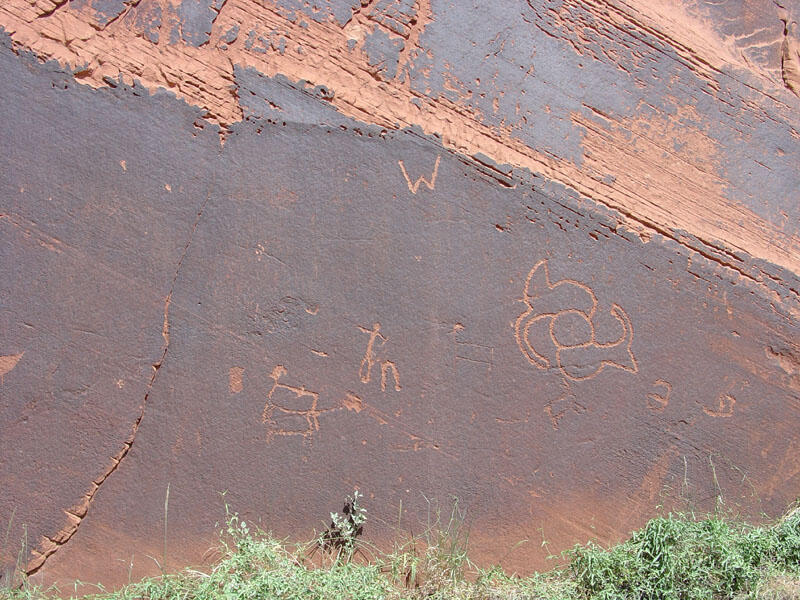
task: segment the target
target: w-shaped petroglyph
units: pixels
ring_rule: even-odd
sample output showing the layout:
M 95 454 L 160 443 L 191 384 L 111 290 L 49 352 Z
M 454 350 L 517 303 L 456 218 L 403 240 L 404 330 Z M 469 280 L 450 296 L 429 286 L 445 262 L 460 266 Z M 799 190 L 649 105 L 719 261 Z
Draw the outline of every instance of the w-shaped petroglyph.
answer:
M 437 156 L 430 180 L 425 179 L 421 174 L 412 184 L 412 182 L 402 160 L 397 161 L 407 184 L 409 190 L 412 194 L 416 195 L 421 183 L 425 184 L 430 191 L 434 190 L 441 156 Z
M 271 441 L 274 436 L 301 436 L 308 439 L 319 429 L 319 416 L 332 409 L 318 409 L 319 393 L 311 391 L 302 386 L 298 387 L 281 383 L 280 379 L 289 373 L 284 366 L 279 365 L 274 368 L 270 377 L 273 381 L 273 385 L 267 395 L 267 399 L 262 412 L 262 422 L 268 426 L 267 441 Z
M 531 269 L 526 281 L 523 299 L 528 308 L 517 318 L 514 329 L 517 344 L 530 363 L 540 369 L 558 368 L 564 376 L 575 381 L 591 379 L 609 366 L 632 373 L 638 373 L 637 362 L 631 350 L 633 338 L 633 327 L 627 314 L 618 304 L 612 304 L 609 314 L 598 313 L 598 301 L 592 289 L 581 282 L 565 279 L 551 283 L 546 259 L 542 260 Z M 601 338 L 601 333 L 608 333 L 612 331 L 619 334 L 608 339 Z

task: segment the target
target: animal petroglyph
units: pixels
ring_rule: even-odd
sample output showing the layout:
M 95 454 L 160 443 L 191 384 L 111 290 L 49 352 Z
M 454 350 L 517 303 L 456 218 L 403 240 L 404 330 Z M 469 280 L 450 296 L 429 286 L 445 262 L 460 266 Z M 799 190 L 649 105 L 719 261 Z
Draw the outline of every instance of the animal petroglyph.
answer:
M 394 382 L 394 387 L 395 391 L 399 391 L 401 387 L 399 383 L 399 374 L 396 366 L 394 362 L 387 360 L 381 363 L 381 390 L 385 391 L 387 386 L 388 374 L 391 372 Z
M 349 411 L 353 411 L 357 413 L 361 412 L 364 407 L 364 403 L 362 399 L 355 394 L 351 392 L 347 392 L 344 397 L 340 402 L 342 407 Z
M 580 403 L 572 390 L 567 379 L 563 379 L 562 384 L 562 392 L 558 398 L 547 403 L 544 410 L 550 419 L 554 430 L 558 430 L 560 421 L 566 414 L 570 410 L 576 414 L 581 414 L 587 411 L 587 407 Z
M 376 355 L 376 342 L 379 346 L 383 346 L 388 339 L 380 333 L 380 323 L 374 323 L 372 330 L 359 326 L 360 331 L 370 336 L 364 356 L 360 364 L 359 373 L 359 377 L 362 383 L 368 384 L 371 380 L 373 366 L 379 365 L 380 371 L 380 381 L 381 389 L 385 393 L 390 373 L 393 378 L 395 391 L 402 390 L 399 380 L 399 372 L 396 365 L 393 361 L 384 359 L 380 361 Z
M 268 426 L 267 441 L 271 441 L 274 436 L 301 436 L 308 439 L 319 429 L 319 416 L 332 409 L 319 410 L 318 406 L 319 394 L 309 390 L 302 386 L 294 386 L 281 383 L 280 379 L 288 374 L 285 367 L 279 365 L 274 368 L 270 377 L 274 382 L 267 396 L 267 400 L 262 411 L 262 422 Z
M 412 194 L 416 195 L 421 183 L 425 184 L 429 190 L 433 191 L 434 190 L 440 162 L 441 156 L 437 156 L 430 180 L 425 179 L 421 174 L 412 184 L 412 182 L 402 160 L 398 161 L 402 174 L 405 179 L 409 190 Z
M 669 382 L 659 379 L 654 382 L 654 385 L 662 388 L 662 392 L 658 393 L 652 392 L 647 395 L 648 403 L 648 407 L 655 412 L 661 412 L 668 406 L 670 397 L 672 390 L 672 386 Z
M 722 394 L 716 398 L 716 402 L 713 407 L 703 406 L 704 413 L 712 417 L 719 418 L 728 418 L 733 416 L 734 412 L 734 408 L 736 401 L 735 397 L 729 394 Z
M 0 357 L 0 384 L 4 383 L 4 376 L 14 369 L 19 361 L 25 353 L 24 351 L 18 354 L 1 356 Z
M 577 281 L 567 279 L 551 282 L 546 260 L 541 260 L 532 268 L 526 280 L 523 299 L 527 307 L 515 322 L 514 332 L 518 346 L 530 363 L 540 369 L 558 368 L 565 377 L 576 381 L 592 379 L 607 367 L 617 368 L 630 373 L 638 373 L 638 364 L 631 350 L 633 338 L 633 328 L 627 313 L 617 304 L 611 304 L 610 315 L 617 324 L 610 327 L 608 315 L 598 313 L 598 301 L 593 290 L 588 286 Z M 616 330 L 610 339 L 601 338 L 599 322 L 603 323 L 603 334 Z

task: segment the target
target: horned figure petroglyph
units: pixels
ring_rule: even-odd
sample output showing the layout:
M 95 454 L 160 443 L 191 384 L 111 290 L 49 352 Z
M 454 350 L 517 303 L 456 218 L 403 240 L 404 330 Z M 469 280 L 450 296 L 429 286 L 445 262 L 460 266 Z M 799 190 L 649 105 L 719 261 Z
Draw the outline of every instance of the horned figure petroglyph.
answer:
M 527 276 L 523 300 L 528 306 L 515 322 L 515 337 L 520 350 L 533 365 L 540 369 L 558 368 L 565 377 L 576 381 L 590 379 L 608 366 L 632 373 L 638 373 L 638 366 L 631 349 L 633 330 L 628 314 L 618 304 L 612 304 L 608 314 L 598 313 L 598 301 L 592 289 L 580 282 L 567 279 L 551 282 L 546 259 L 538 262 Z

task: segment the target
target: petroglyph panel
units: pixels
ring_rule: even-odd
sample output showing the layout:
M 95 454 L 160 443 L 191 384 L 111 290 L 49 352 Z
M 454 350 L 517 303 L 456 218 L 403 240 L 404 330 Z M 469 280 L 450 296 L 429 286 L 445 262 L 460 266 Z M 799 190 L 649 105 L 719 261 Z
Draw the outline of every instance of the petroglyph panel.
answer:
M 727 499 L 742 498 L 745 513 L 778 512 L 793 498 L 800 483 L 795 438 L 800 427 L 796 361 L 800 336 L 791 292 L 774 296 L 722 264 L 657 235 L 642 239 L 576 195 L 534 174 L 516 175 L 448 152 L 438 141 L 417 135 L 255 120 L 234 125 L 220 149 L 216 135 L 193 126 L 197 114 L 173 101 L 121 88 L 113 93 L 54 88 L 51 67 L 26 65 L 0 88 L 19 113 L 3 134 L 18 142 L 4 145 L 0 241 L 5 263 L 15 265 L 3 282 L 0 430 L 2 457 L 24 449 L 24 468 L 0 464 L 0 520 L 34 494 L 43 497 L 42 506 L 22 514 L 33 550 L 27 560 L 43 581 L 96 580 L 119 582 L 153 571 L 150 555 L 162 554 L 164 491 L 170 487 L 168 554 L 174 565 L 202 561 L 226 502 L 245 517 L 280 535 L 304 536 L 356 486 L 369 497 L 369 540 L 386 544 L 395 524 L 418 531 L 431 499 L 459 497 L 468 515 L 477 562 L 505 560 L 507 568 L 525 571 L 545 565 L 545 554 L 594 536 L 606 542 L 640 524 L 672 490 L 683 490 L 699 508 L 712 506 L 717 480 Z M 153 110 L 181 121 L 176 133 L 157 120 L 146 128 L 125 116 Z M 54 150 L 50 138 L 55 127 L 69 127 L 76 143 Z M 509 558 L 508 547 L 530 539 Z M 796 276 L 784 284 L 798 290 Z

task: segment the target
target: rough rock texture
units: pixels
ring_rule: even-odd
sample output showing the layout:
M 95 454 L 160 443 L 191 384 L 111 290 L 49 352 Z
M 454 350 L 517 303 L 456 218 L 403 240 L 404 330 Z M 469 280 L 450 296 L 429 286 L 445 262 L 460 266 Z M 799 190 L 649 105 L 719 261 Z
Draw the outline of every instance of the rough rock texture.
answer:
M 5 276 L 0 284 L 0 522 L 11 524 L 0 565 L 21 561 L 40 581 L 100 580 L 113 585 L 155 570 L 151 555 L 163 561 L 164 497 L 169 484 L 168 567 L 201 561 L 226 503 L 279 534 L 308 534 L 356 486 L 367 494 L 371 539 L 392 538 L 401 505 L 400 527 L 415 527 L 428 509 L 425 499 L 460 498 L 470 517 L 474 558 L 523 571 L 542 566 L 545 554 L 591 537 L 613 541 L 679 495 L 704 508 L 719 494 L 751 514 L 779 512 L 800 490 L 800 118 L 797 6 L 787 2 L 675 2 L 574 0 L 450 5 L 434 1 L 10 0 L 0 5 L 0 99 L 9 117 L 0 134 L 0 247 Z

